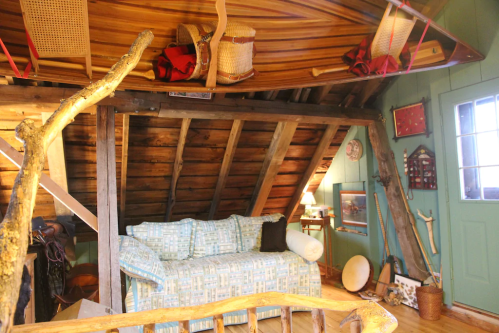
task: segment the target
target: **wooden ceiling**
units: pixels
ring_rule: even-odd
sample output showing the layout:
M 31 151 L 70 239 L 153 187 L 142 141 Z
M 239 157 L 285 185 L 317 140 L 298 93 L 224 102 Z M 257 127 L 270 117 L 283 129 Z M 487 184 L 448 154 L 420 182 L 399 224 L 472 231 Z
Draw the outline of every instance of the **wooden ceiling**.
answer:
M 245 23 L 257 30 L 255 45 L 258 51 L 253 66 L 262 74 L 235 85 L 217 87 L 218 92 L 239 92 L 297 88 L 323 85 L 334 82 L 339 83 L 360 79 L 352 74 L 344 72 L 328 74 L 315 78 L 310 74 L 313 67 L 325 68 L 342 63 L 341 56 L 368 35 L 376 31 L 388 2 L 384 0 L 311 0 L 307 1 L 289 0 L 227 0 L 227 11 L 230 19 Z M 92 65 L 110 67 L 126 52 L 138 33 L 146 29 L 151 29 L 155 35 L 153 42 L 145 52 L 137 68 L 138 72 L 152 69 L 156 60 L 164 48 L 175 40 L 177 24 L 209 22 L 217 19 L 213 0 L 180 0 L 162 1 L 124 0 L 120 1 L 106 0 L 93 0 L 88 2 Z M 0 36 L 12 55 L 28 57 L 29 54 L 19 0 L 2 0 L 0 4 Z M 128 76 L 119 88 L 152 91 L 206 91 L 203 82 L 194 82 L 169 83 Z M 42 66 L 38 75 L 38 80 L 86 85 L 89 81 L 83 70 L 65 70 Z M 442 7 L 446 0 L 412 0 L 410 5 L 432 18 Z M 14 76 L 8 63 L 0 63 L 0 75 Z M 57 61 L 82 62 L 83 58 L 57 59 Z M 416 28 L 411 38 L 414 42 L 418 40 L 421 33 Z M 94 81 L 104 75 L 94 72 Z M 444 44 L 452 49 L 455 43 L 451 41 Z

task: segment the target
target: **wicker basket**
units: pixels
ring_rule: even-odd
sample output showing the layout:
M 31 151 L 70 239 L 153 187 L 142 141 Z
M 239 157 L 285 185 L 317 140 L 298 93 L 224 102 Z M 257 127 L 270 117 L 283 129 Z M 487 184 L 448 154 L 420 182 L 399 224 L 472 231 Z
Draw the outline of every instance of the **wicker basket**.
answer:
M 245 25 L 235 22 L 228 21 L 225 33 L 220 42 L 218 50 L 217 77 L 217 82 L 224 84 L 232 84 L 247 79 L 255 74 L 252 64 L 255 30 Z M 185 45 L 194 43 L 196 49 L 197 59 L 196 66 L 192 75 L 187 79 L 206 79 L 209 67 L 210 54 L 209 47 L 209 42 L 212 34 L 216 29 L 217 21 L 206 24 L 179 24 L 177 31 L 177 41 L 178 45 Z
M 425 286 L 416 288 L 416 294 L 419 310 L 419 314 L 421 318 L 434 321 L 439 320 L 440 318 L 442 304 L 443 290 L 432 286 Z

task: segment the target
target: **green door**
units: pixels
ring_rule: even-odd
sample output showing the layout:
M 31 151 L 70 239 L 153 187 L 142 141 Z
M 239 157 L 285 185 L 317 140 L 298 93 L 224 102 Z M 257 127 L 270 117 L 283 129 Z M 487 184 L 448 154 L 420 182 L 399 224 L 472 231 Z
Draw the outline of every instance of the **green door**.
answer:
M 499 314 L 499 141 L 499 79 L 447 93 L 441 95 L 441 101 L 446 161 L 446 173 L 448 189 L 448 206 L 450 221 L 451 256 L 453 273 L 453 289 L 454 301 L 480 309 Z M 440 209 L 445 209 L 442 204 Z

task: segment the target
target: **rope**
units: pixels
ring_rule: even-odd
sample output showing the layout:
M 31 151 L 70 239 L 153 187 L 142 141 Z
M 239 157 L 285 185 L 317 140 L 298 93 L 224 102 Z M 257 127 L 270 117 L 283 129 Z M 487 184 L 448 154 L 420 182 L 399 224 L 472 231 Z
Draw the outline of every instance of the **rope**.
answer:
M 418 44 L 413 57 L 412 57 L 408 68 L 406 72 L 407 75 L 410 71 L 417 54 L 425 36 L 430 25 L 431 21 L 429 18 L 425 28 L 421 38 Z
M 22 77 L 20 73 L 20 72 L 2 40 L 0 38 L 0 46 L 1 46 L 6 57 L 16 77 L 16 78 L 20 78 L 27 79 L 31 70 L 32 66 L 32 61 L 29 61 L 24 71 Z M 33 43 L 27 30 L 25 30 L 26 32 L 27 39 L 29 48 L 33 55 L 37 61 L 39 59 L 39 55 Z

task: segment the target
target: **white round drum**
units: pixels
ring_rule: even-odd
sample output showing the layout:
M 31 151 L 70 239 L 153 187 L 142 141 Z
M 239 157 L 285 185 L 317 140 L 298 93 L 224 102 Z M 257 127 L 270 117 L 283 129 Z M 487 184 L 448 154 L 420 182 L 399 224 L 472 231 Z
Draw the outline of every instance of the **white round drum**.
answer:
M 351 292 L 357 292 L 363 290 L 371 281 L 373 277 L 372 270 L 372 266 L 369 260 L 363 256 L 358 255 L 351 258 L 346 264 L 343 270 L 342 275 L 342 282 L 345 289 Z

